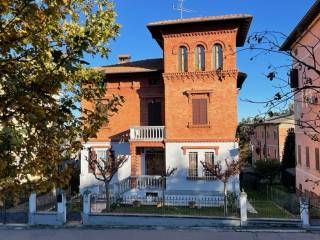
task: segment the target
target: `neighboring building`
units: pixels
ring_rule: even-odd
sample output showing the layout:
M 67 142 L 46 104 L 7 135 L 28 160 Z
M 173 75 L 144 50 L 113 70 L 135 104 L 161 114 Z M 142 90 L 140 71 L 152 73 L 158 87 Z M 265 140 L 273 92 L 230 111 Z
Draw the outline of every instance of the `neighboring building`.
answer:
M 318 98 L 319 99 L 318 89 L 314 90 L 311 88 L 296 92 L 295 97 L 295 118 L 297 125 L 295 130 L 296 136 L 296 158 L 297 163 L 296 172 L 296 188 L 303 192 L 312 192 L 320 196 L 320 186 L 316 187 L 314 182 L 320 181 L 320 161 L 319 156 L 320 142 L 312 139 L 312 136 L 318 136 L 312 128 L 313 127 L 318 131 L 320 130 L 319 125 L 315 119 L 319 119 L 319 112 L 320 110 Z M 312 65 L 316 62 L 315 67 L 320 70 L 320 46 L 319 42 L 320 36 L 320 0 L 317 0 L 308 12 L 292 32 L 281 47 L 282 51 L 290 51 L 294 54 L 295 58 Z M 320 79 L 318 74 L 294 60 L 293 65 L 293 69 L 291 73 L 291 87 L 296 89 L 306 86 L 320 86 Z M 313 51 L 315 54 L 310 55 Z M 303 126 L 302 129 L 299 125 Z M 313 182 L 308 181 L 312 180 Z
M 283 153 L 285 141 L 288 134 L 288 130 L 294 127 L 294 115 L 287 115 L 285 116 L 279 116 L 271 118 L 259 123 L 255 123 L 253 126 L 253 130 L 251 138 L 252 155 L 253 165 L 256 161 L 268 159 L 276 159 L 281 161 Z
M 223 190 L 223 184 L 213 178 L 203 170 L 201 161 L 218 162 L 227 159 L 238 160 L 238 143 L 235 137 L 237 125 L 237 101 L 238 91 L 246 78 L 246 74 L 240 73 L 236 65 L 236 48 L 244 45 L 252 18 L 250 15 L 226 15 L 155 22 L 147 25 L 153 37 L 163 50 L 163 59 L 152 59 L 130 62 L 130 56 L 122 55 L 119 64 L 97 68 L 97 70 L 105 72 L 107 93 L 106 99 L 115 94 L 123 95 L 125 102 L 118 113 L 110 117 L 110 122 L 99 131 L 96 139 L 92 139 L 84 145 L 81 162 L 81 191 L 87 188 L 94 188 L 98 183 L 88 168 L 88 147 L 94 149 L 98 157 L 104 156 L 106 150 L 111 147 L 118 154 L 128 155 L 129 160 L 114 178 L 122 192 L 143 196 L 159 193 L 159 175 L 169 167 L 177 167 L 177 172 L 167 180 L 166 188 L 167 194 L 180 195 L 219 193 Z M 230 191 L 239 192 L 239 184 L 238 175 L 230 180 L 228 187 Z M 82 101 L 82 105 L 88 107 L 88 103 Z

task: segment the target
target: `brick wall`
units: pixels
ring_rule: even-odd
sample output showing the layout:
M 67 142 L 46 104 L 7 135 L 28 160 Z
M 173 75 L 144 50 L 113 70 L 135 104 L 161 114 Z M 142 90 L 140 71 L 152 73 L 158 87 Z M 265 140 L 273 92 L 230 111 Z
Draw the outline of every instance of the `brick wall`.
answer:
M 163 81 L 159 75 L 159 85 L 149 85 L 149 79 L 154 77 L 152 73 L 150 73 L 144 76 L 137 76 L 133 75 L 128 77 L 118 78 L 113 78 L 109 76 L 106 85 L 107 90 L 106 99 L 111 98 L 113 94 L 124 96 L 124 104 L 120 107 L 118 112 L 109 117 L 109 123 L 104 125 L 97 134 L 97 138 L 91 140 L 96 142 L 103 141 L 115 141 L 127 139 L 129 132 L 128 133 L 130 126 L 143 126 L 148 125 L 148 102 L 154 101 L 158 101 L 162 102 L 163 108 L 162 118 L 164 119 L 164 104 Z M 82 102 L 84 107 L 90 107 L 89 102 Z
M 164 76 L 165 92 L 166 131 L 168 141 L 185 139 L 196 140 L 210 140 L 235 139 L 235 134 L 237 123 L 237 79 L 236 58 L 234 53 L 236 48 L 236 29 L 205 29 L 200 32 L 193 32 L 190 29 L 188 33 L 169 32 L 164 35 L 164 64 L 165 72 Z M 191 126 L 192 118 L 192 108 L 191 101 L 193 97 L 203 97 L 208 99 L 208 125 L 200 127 Z M 223 46 L 224 58 L 223 57 L 224 67 L 220 75 L 213 71 L 212 48 L 215 43 L 219 43 Z M 195 72 L 195 49 L 198 44 L 205 46 L 205 72 Z M 178 50 L 180 46 L 186 46 L 188 50 L 188 73 L 177 73 L 178 69 Z

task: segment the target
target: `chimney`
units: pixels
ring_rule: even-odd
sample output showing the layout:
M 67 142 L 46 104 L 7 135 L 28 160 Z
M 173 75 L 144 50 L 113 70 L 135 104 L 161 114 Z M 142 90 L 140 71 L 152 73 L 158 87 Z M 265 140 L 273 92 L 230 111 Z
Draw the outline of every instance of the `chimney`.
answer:
M 131 58 L 131 56 L 126 54 L 122 54 L 124 55 L 118 55 L 118 63 L 121 64 L 130 62 Z

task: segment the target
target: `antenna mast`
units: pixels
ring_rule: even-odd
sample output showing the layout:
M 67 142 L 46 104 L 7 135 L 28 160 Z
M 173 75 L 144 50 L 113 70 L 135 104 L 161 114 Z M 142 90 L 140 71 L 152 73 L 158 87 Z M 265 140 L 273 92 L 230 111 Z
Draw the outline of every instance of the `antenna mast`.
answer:
M 180 11 L 180 17 L 182 20 L 183 16 L 183 13 L 186 12 L 190 12 L 188 13 L 192 12 L 192 10 L 186 9 L 184 7 L 184 1 L 186 0 L 178 0 L 179 3 L 178 6 L 175 6 L 175 4 L 173 4 L 173 10 Z

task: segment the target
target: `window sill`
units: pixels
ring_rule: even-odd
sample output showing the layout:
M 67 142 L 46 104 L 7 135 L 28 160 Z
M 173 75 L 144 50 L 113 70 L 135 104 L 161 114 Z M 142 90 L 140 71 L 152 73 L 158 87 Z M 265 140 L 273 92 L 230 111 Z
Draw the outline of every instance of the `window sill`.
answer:
M 210 176 L 206 177 L 202 177 L 198 176 L 200 177 L 187 176 L 187 180 L 197 181 L 200 180 L 210 181 L 214 181 L 217 179 L 214 177 L 208 177 Z
M 211 126 L 210 122 L 206 124 L 198 124 L 188 123 L 187 127 L 190 128 L 211 128 Z

